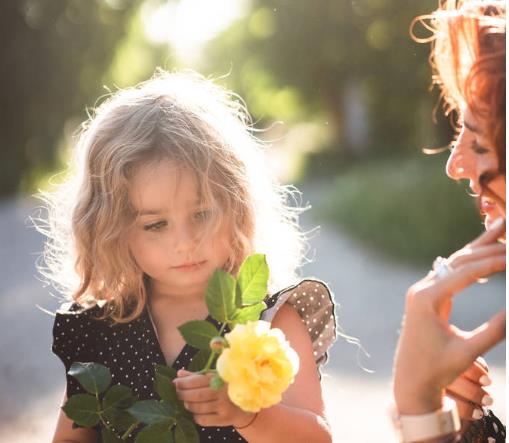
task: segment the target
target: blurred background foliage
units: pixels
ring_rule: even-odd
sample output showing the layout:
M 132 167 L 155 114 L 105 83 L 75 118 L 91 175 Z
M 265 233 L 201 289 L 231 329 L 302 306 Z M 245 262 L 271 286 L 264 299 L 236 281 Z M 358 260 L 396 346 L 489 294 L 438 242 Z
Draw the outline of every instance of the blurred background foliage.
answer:
M 150 77 L 158 66 L 169 70 L 193 68 L 243 96 L 257 128 L 264 128 L 263 137 L 273 141 L 281 180 L 304 183 L 321 180 L 324 196 L 321 213 L 370 244 L 406 260 L 429 260 L 438 254 L 446 255 L 481 230 L 473 199 L 468 198 L 463 187 L 449 181 L 444 174 L 445 155 L 425 156 L 420 148 L 446 146 L 453 136 L 449 122 L 435 108 L 438 102 L 436 91 L 430 93 L 431 77 L 428 62 L 429 46 L 414 43 L 408 33 L 413 17 L 434 10 L 438 0 L 412 2 L 401 0 L 94 0 L 5 0 L 0 17 L 2 40 L 1 100 L 0 195 L 6 197 L 33 191 L 47 182 L 47 178 L 64 166 L 74 134 L 91 109 L 110 92 Z

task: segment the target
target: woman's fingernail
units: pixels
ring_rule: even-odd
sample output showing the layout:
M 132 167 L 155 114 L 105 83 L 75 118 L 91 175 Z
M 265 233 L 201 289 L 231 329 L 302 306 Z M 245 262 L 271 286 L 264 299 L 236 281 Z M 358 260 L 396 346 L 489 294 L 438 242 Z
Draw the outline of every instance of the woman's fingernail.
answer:
M 484 395 L 481 401 L 482 405 L 487 406 L 491 406 L 493 403 L 494 402 L 492 397 L 488 395 Z
M 481 356 L 480 356 L 476 358 L 477 362 L 478 362 L 483 366 L 486 368 L 488 368 L 488 365 L 485 359 Z
M 472 414 L 472 418 L 475 420 L 477 420 L 481 419 L 484 415 L 483 411 L 480 409 L 474 409 Z
M 500 228 L 501 227 L 505 224 L 505 222 L 504 218 L 500 217 L 493 222 L 490 227 L 490 230 L 495 230 Z
M 479 380 L 480 384 L 483 386 L 487 386 L 491 385 L 492 382 L 488 375 L 482 375 Z

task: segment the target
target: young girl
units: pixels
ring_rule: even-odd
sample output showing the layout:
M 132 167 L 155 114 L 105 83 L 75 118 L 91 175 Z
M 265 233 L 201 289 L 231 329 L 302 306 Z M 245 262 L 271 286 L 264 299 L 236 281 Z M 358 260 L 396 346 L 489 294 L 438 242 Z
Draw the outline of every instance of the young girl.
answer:
M 296 223 L 298 211 L 285 205 L 291 191 L 273 183 L 263 162 L 261 143 L 251 135 L 244 107 L 228 92 L 195 74 L 160 74 L 132 89 L 120 91 L 102 104 L 80 134 L 69 179 L 45 199 L 49 204 L 49 223 L 44 272 L 70 300 L 55 314 L 53 350 L 68 371 L 73 362 L 97 362 L 110 368 L 114 383 L 130 386 L 139 399 L 157 398 L 153 388 L 154 364 L 165 364 L 179 370 L 175 384 L 180 397 L 194 416 L 201 441 L 302 442 L 331 442 L 331 435 L 326 421 L 317 367 L 326 361 L 328 349 L 336 337 L 333 301 L 326 284 L 314 279 L 296 281 L 296 270 L 302 261 L 304 241 Z M 184 371 L 197 350 L 185 344 L 176 327 L 190 320 L 208 318 L 204 297 L 207 281 L 217 267 L 235 275 L 244 259 L 255 251 L 266 254 L 271 273 L 267 309 L 261 317 L 283 331 L 300 358 L 300 370 L 279 404 L 254 415 L 241 410 L 230 402 L 224 388 L 216 392 L 208 387 L 208 377 Z M 99 442 L 98 429 L 73 428 L 71 420 L 61 410 L 52 442 Z M 64 403 L 69 396 L 84 392 L 74 378 L 68 376 Z M 129 443 L 134 441 L 138 429 L 129 435 Z

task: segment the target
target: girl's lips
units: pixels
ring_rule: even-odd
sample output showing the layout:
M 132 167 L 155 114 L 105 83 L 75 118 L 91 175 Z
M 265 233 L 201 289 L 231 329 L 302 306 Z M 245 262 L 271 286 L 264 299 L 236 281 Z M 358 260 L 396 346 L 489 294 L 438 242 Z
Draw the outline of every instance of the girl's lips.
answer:
M 183 270 L 192 270 L 197 269 L 206 262 L 204 261 L 199 262 L 186 264 L 179 266 L 174 267 L 174 269 Z

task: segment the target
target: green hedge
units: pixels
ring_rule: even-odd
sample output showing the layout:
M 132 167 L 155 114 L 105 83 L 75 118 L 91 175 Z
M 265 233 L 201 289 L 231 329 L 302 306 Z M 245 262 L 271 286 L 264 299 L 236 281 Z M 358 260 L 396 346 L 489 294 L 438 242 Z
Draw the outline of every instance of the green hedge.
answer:
M 445 175 L 444 168 L 446 158 L 445 154 L 428 156 L 423 154 L 416 158 L 383 160 L 355 165 L 336 177 L 318 208 L 323 215 L 367 244 L 399 259 L 419 263 L 429 262 L 438 255 L 447 256 L 478 235 L 483 229 L 474 198 L 468 196 L 466 184 L 454 182 Z

